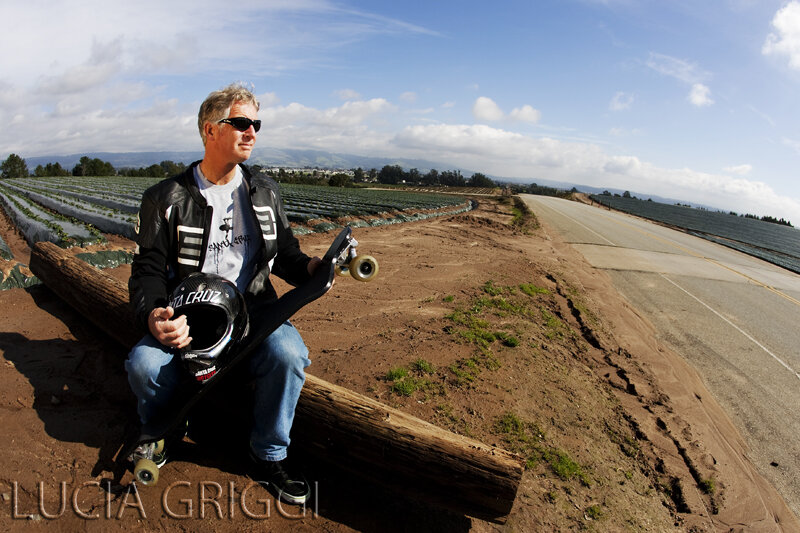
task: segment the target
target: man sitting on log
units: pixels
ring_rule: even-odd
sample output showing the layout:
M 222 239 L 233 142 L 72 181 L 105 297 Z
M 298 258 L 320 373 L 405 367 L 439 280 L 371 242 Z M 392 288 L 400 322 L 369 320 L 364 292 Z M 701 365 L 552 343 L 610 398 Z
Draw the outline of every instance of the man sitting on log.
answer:
M 271 272 L 295 286 L 308 280 L 321 261 L 304 255 L 288 224 L 276 181 L 262 175 L 252 176 L 244 163 L 251 155 L 261 123 L 257 116 L 259 105 L 254 95 L 243 86 L 235 84 L 211 93 L 199 108 L 198 125 L 205 148 L 204 157 L 181 174 L 165 180 L 148 189 L 143 195 L 129 289 L 137 319 L 149 332 L 131 351 L 125 363 L 142 425 L 166 406 L 180 381 L 189 378 L 177 354 L 193 340 L 185 316 L 176 317 L 167 300 L 173 288 L 193 271 L 217 274 L 233 282 L 249 301 L 264 301 L 278 297 L 268 278 Z M 297 402 L 305 380 L 304 370 L 310 363 L 307 349 L 297 330 L 287 320 L 243 363 L 255 383 L 254 420 L 249 443 L 257 480 L 269 482 L 285 502 L 305 504 L 310 492 L 307 480 L 288 469 L 287 448 Z

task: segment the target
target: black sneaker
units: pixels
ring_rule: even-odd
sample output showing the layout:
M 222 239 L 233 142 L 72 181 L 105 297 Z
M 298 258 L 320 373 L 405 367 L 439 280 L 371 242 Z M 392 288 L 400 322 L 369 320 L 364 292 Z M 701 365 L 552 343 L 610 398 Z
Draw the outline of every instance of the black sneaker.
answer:
M 255 465 L 252 478 L 263 485 L 270 485 L 266 488 L 273 490 L 278 498 L 287 503 L 295 505 L 304 505 L 310 496 L 309 484 L 301 473 L 292 471 L 286 459 L 279 461 L 268 461 L 257 458 L 251 449 L 250 456 Z

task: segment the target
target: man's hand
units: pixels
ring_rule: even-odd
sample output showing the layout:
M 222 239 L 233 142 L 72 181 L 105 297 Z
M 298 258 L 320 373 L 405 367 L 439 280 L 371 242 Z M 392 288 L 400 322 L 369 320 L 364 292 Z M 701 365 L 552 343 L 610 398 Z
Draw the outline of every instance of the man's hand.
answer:
M 323 262 L 321 258 L 314 256 L 309 262 L 307 266 L 307 270 L 312 277 L 315 273 L 322 265 L 323 267 Z M 331 285 L 328 290 L 332 288 L 336 281 L 334 275 Z
M 307 270 L 309 274 L 309 275 L 313 276 L 318 267 L 322 264 L 322 260 L 318 257 L 313 257 L 311 259 L 307 265 Z
M 171 348 L 181 349 L 185 347 L 190 343 L 192 339 L 189 335 L 189 327 L 187 323 L 185 314 L 172 321 L 174 309 L 169 306 L 165 308 L 161 307 L 153 309 L 148 316 L 148 327 L 152 335 L 162 344 Z

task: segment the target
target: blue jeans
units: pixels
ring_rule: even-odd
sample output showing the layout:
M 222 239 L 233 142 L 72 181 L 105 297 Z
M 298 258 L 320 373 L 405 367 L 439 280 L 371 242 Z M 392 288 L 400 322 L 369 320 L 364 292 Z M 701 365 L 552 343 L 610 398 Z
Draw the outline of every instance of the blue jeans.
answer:
M 276 461 L 286 458 L 295 409 L 305 378 L 304 370 L 311 362 L 308 357 L 308 351 L 298 331 L 287 320 L 260 345 L 242 364 L 248 365 L 249 375 L 255 382 L 254 412 L 250 443 L 254 453 L 263 460 Z M 144 425 L 153 414 L 168 403 L 177 385 L 188 377 L 188 373 L 172 350 L 160 344 L 152 335 L 148 334 L 132 349 L 125 363 L 129 383 L 137 400 L 137 410 L 141 421 Z

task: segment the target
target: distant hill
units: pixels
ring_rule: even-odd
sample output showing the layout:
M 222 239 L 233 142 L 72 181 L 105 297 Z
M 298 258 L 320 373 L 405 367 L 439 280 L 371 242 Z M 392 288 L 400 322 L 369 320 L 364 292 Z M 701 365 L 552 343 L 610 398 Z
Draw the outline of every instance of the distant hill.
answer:
M 432 169 L 443 170 L 460 170 L 467 178 L 475 172 L 444 163 L 415 159 L 359 156 L 351 154 L 333 153 L 322 151 L 310 150 L 262 148 L 255 150 L 249 162 L 266 166 L 276 166 L 298 168 L 306 168 L 313 167 L 333 169 L 343 169 L 360 168 L 367 170 L 374 168 L 379 170 L 387 165 L 398 165 L 406 169 L 417 168 L 420 172 L 425 173 Z
M 360 168 L 367 170 L 373 168 L 380 169 L 386 165 L 398 165 L 406 169 L 417 168 L 423 173 L 432 169 L 443 170 L 460 170 L 467 178 L 475 172 L 444 163 L 414 159 L 371 157 L 312 150 L 261 148 L 256 148 L 248 163 L 266 166 L 277 166 L 289 168 L 312 168 L 343 169 Z M 31 157 L 25 158 L 28 168 L 32 171 L 37 165 L 58 162 L 64 168 L 71 169 L 78 163 L 81 157 L 97 158 L 110 163 L 116 168 L 132 167 L 136 168 L 149 166 L 167 160 L 188 164 L 202 158 L 203 151 L 186 151 L 182 152 L 133 152 L 123 153 L 103 152 Z

